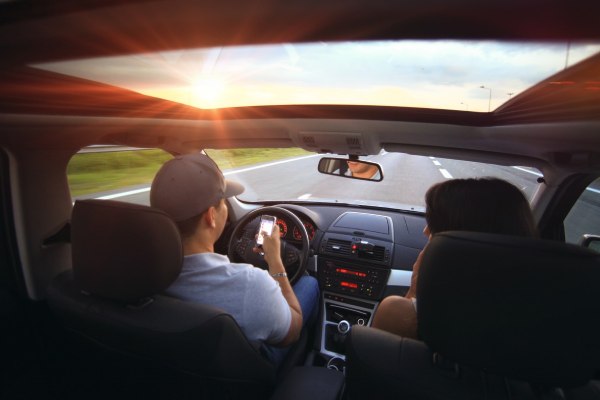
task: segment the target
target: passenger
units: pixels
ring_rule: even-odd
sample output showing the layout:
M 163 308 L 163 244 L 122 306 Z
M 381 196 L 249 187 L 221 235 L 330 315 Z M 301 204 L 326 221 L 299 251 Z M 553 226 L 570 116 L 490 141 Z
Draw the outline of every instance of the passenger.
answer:
M 538 236 L 536 226 L 528 201 L 520 190 L 508 182 L 495 178 L 485 178 L 481 179 L 455 179 L 439 183 L 431 187 L 425 195 L 427 224 L 423 232 L 428 238 L 437 233 L 452 230 L 472 231 L 530 237 Z M 405 297 L 389 296 L 382 301 L 375 314 L 372 326 L 384 330 L 409 338 L 417 338 L 416 290 L 420 265 L 425 248 L 420 253 L 414 265 L 410 288 Z
M 269 270 L 264 270 L 248 264 L 232 263 L 227 256 L 215 253 L 214 246 L 224 229 L 228 216 L 228 209 L 225 199 L 242 193 L 245 189 L 241 184 L 226 180 L 216 164 L 202 152 L 175 157 L 164 164 L 158 172 L 152 184 L 150 196 L 151 206 L 163 210 L 173 218 L 182 236 L 184 257 L 182 271 L 173 284 L 165 292 L 180 299 L 214 306 L 223 309 L 232 315 L 248 339 L 262 341 L 268 344 L 264 349 L 273 363 L 279 366 L 287 351 L 287 347 L 298 339 L 302 328 L 316 311 L 318 302 L 318 285 L 315 278 L 303 275 L 292 289 L 286 274 L 280 253 L 279 228 L 275 225 L 271 235 L 265 235 L 262 251 Z

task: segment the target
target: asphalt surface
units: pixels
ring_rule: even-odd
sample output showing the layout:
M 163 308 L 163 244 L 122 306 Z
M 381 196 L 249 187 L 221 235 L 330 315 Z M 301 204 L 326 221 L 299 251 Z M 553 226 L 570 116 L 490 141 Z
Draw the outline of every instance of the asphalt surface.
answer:
M 494 176 L 507 180 L 520 188 L 530 200 L 538 187 L 539 171 L 530 168 L 495 166 L 478 163 L 394 153 L 385 153 L 364 159 L 377 162 L 383 167 L 384 179 L 380 182 L 367 182 L 321 174 L 316 171 L 320 156 L 311 156 L 273 162 L 250 167 L 224 171 L 227 178 L 239 181 L 246 187 L 246 191 L 239 197 L 243 200 L 253 201 L 276 200 L 306 200 L 329 199 L 333 201 L 384 205 L 405 209 L 424 210 L 424 193 L 433 184 L 447 179 L 488 176 Z M 600 190 L 591 189 L 586 191 L 572 211 L 566 222 L 568 241 L 576 242 L 582 233 L 593 233 L 600 234 Z M 78 198 L 98 198 L 111 199 L 149 205 L 149 184 L 125 188 L 120 190 L 83 196 Z M 257 186 L 261 192 L 254 191 Z

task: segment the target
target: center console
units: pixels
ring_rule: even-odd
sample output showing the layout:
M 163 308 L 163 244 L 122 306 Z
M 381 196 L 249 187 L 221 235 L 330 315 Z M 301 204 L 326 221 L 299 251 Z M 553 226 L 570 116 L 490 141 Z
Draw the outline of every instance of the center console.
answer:
M 353 325 L 369 326 L 371 324 L 374 312 L 378 303 L 375 301 L 366 301 L 343 295 L 339 295 L 329 292 L 323 292 L 323 319 L 322 324 L 320 353 L 325 356 L 345 359 L 344 342 L 347 334 Z
M 320 353 L 334 361 L 345 359 L 344 342 L 347 334 L 353 325 L 369 326 L 387 283 L 390 274 L 391 262 L 393 255 L 393 233 L 392 220 L 388 217 L 372 214 L 353 212 L 347 212 L 339 217 L 324 234 L 319 250 L 319 257 L 317 263 L 317 274 L 323 297 L 322 321 L 320 340 Z
M 361 212 L 347 212 L 338 217 L 323 233 L 318 243 L 317 254 L 312 258 L 311 271 L 316 272 L 321 290 L 322 301 L 320 331 L 315 338 L 318 342 L 317 349 L 309 353 L 303 367 L 297 367 L 291 371 L 275 392 L 273 399 L 289 399 L 291 392 L 295 394 L 294 398 L 304 398 L 329 400 L 341 397 L 345 383 L 346 359 L 346 350 L 345 341 L 352 329 L 357 326 L 370 326 L 379 303 L 383 296 L 390 277 L 394 248 L 394 231 L 391 218 L 380 215 Z

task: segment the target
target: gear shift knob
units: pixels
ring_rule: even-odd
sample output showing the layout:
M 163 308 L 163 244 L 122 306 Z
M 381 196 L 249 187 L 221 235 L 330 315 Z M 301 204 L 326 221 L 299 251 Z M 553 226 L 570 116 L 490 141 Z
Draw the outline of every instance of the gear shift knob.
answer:
M 351 324 L 346 320 L 343 320 L 339 322 L 337 328 L 338 332 L 342 335 L 346 335 L 349 332 L 351 328 Z

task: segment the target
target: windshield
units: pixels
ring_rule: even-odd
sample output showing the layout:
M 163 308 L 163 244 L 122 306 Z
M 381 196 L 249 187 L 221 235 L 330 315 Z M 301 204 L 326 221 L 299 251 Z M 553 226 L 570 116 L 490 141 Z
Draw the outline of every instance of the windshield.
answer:
M 263 105 L 308 104 L 371 105 L 429 108 L 483 112 L 490 111 L 544 79 L 600 51 L 600 45 L 568 42 L 554 43 L 431 40 L 378 41 L 236 46 L 193 49 L 37 64 L 32 66 L 42 69 L 113 85 L 148 95 L 198 107 L 203 109 Z
M 428 188 L 438 182 L 454 178 L 483 177 L 497 177 L 508 181 L 519 187 L 530 201 L 539 185 L 537 179 L 542 175 L 537 169 L 521 166 L 503 166 L 464 161 L 386 152 L 360 159 L 379 163 L 383 171 L 383 180 L 379 182 L 358 180 L 322 174 L 317 169 L 320 158 L 331 156 L 312 153 L 299 148 L 241 148 L 220 150 L 206 149 L 206 153 L 217 163 L 227 179 L 238 181 L 245 186 L 245 191 L 237 199 L 247 202 L 299 202 L 340 203 L 417 211 L 424 211 L 424 196 Z M 111 199 L 148 205 L 151 182 L 161 165 L 173 156 L 159 149 L 136 149 L 119 146 L 92 146 L 83 149 L 70 160 L 67 170 L 67 176 L 73 200 L 88 198 Z
M 537 180 L 542 174 L 535 168 L 520 166 L 504 166 L 399 153 L 388 153 L 383 151 L 375 156 L 361 157 L 361 159 L 379 163 L 383 171 L 383 180 L 380 182 L 357 180 L 317 173 L 318 164 L 323 155 L 305 152 L 299 149 L 299 155 L 261 162 L 241 167 L 232 167 L 231 155 L 237 150 L 205 150 L 217 163 L 227 178 L 242 183 L 246 189 L 238 198 L 247 202 L 319 202 L 336 203 L 393 208 L 423 212 L 425 208 L 424 196 L 427 189 L 435 183 L 454 178 L 496 177 L 509 181 L 522 190 L 530 202 L 539 184 Z M 237 157 L 246 152 L 256 154 L 256 162 L 260 157 L 260 152 L 252 149 L 239 149 Z

